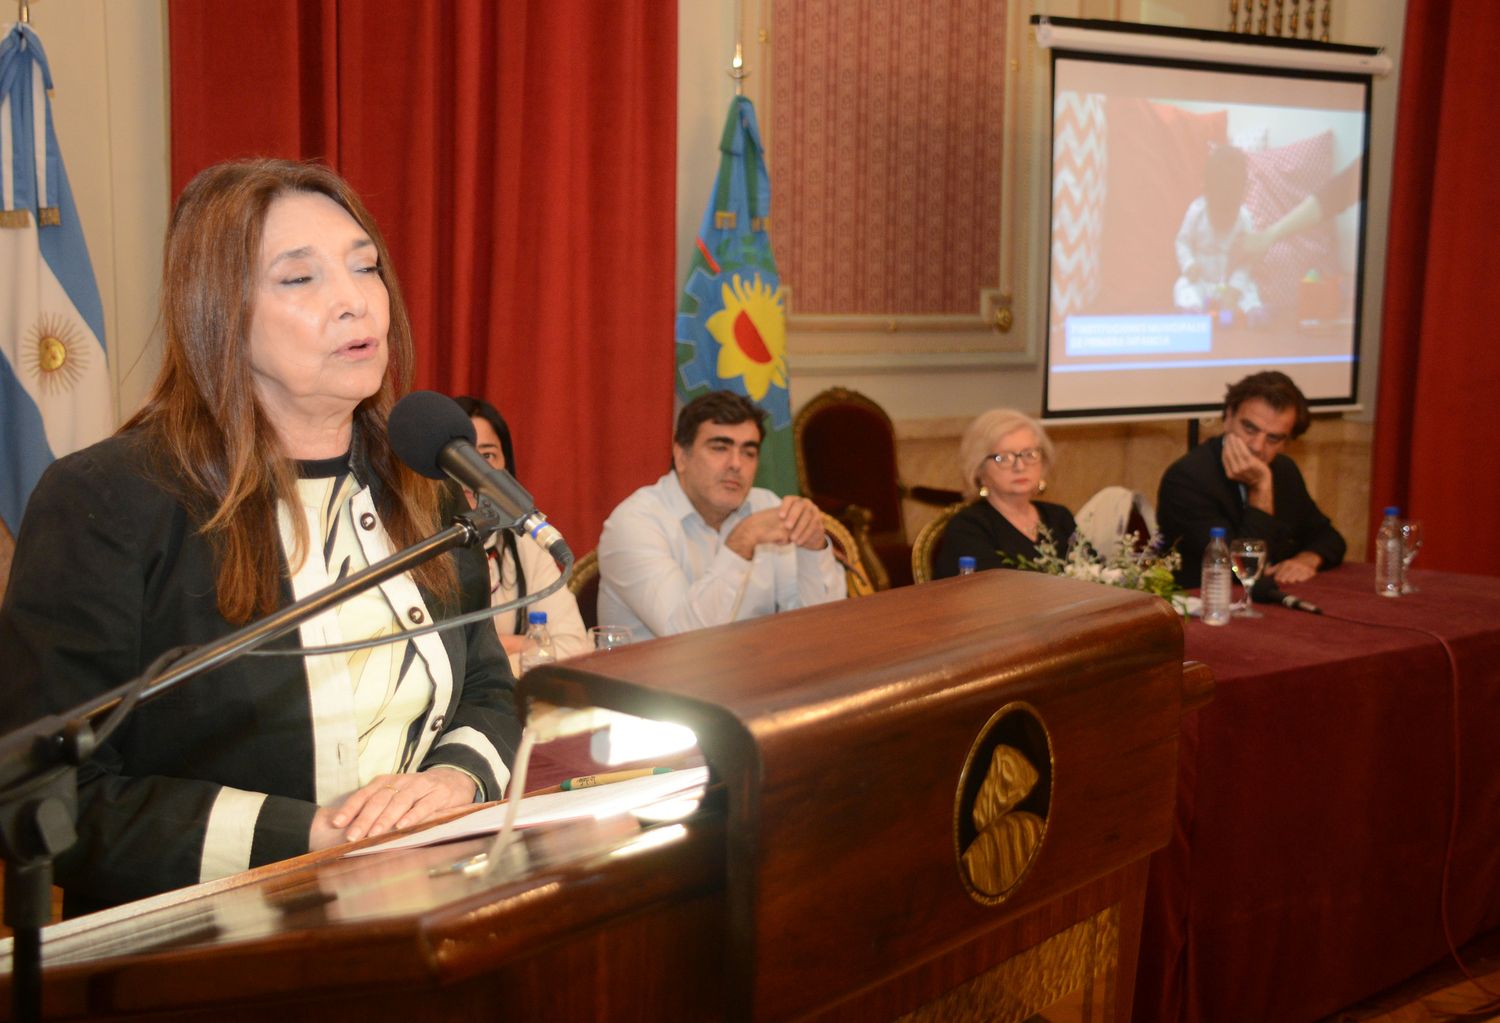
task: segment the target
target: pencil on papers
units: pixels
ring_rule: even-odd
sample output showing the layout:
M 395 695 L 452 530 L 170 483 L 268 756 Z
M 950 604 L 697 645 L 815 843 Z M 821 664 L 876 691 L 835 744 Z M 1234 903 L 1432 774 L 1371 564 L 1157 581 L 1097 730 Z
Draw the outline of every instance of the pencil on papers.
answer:
M 654 767 L 601 773 L 576 777 L 562 781 L 560 786 L 563 791 L 570 791 L 660 774 L 668 773 L 673 769 L 666 767 Z

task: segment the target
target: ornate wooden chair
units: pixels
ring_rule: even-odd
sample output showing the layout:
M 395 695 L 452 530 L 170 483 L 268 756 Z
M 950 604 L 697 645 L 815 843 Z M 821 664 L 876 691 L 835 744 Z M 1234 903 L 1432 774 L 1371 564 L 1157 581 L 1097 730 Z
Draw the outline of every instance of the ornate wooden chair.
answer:
M 898 477 L 894 426 L 885 411 L 868 397 L 846 388 L 832 388 L 815 396 L 798 412 L 793 425 L 796 461 L 800 490 L 826 512 L 836 516 L 852 533 L 877 590 L 910 583 L 911 546 L 904 527 L 902 500 L 908 498 L 941 508 L 961 497 L 954 490 L 906 485 Z
M 576 561 L 567 585 L 577 601 L 581 617 L 586 628 L 592 628 L 598 624 L 597 607 L 600 577 L 597 550 L 592 550 Z
M 933 560 L 939 542 L 947 525 L 956 513 L 966 506 L 968 502 L 958 501 L 944 508 L 939 515 L 920 529 L 912 546 L 910 566 L 914 582 L 919 583 L 930 581 L 933 577 Z
M 825 511 L 822 515 L 826 533 L 832 542 L 835 556 L 845 568 L 847 595 L 851 598 L 867 596 L 875 592 L 875 588 L 865 567 L 859 546 L 850 531 L 837 519 Z

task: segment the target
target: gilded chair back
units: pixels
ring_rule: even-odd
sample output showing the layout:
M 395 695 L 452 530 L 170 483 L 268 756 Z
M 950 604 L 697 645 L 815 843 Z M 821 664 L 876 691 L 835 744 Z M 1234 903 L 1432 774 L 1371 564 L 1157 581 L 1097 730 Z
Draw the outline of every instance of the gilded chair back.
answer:
M 586 628 L 592 628 L 598 624 L 597 607 L 600 580 L 597 550 L 588 552 L 583 558 L 576 561 L 567 585 L 577 601 L 581 617 Z
M 955 514 L 966 506 L 967 502 L 960 501 L 947 506 L 932 520 L 920 529 L 912 547 L 911 565 L 914 582 L 919 584 L 929 581 L 933 578 L 933 561 L 938 545 L 949 522 Z
M 906 486 L 898 477 L 896 437 L 891 419 L 876 401 L 847 388 L 831 388 L 815 396 L 799 410 L 793 424 L 795 456 L 800 490 L 826 512 L 834 513 L 853 535 L 873 584 L 878 590 L 909 583 L 910 546 L 904 524 L 903 499 L 908 498 L 939 507 L 959 498 L 958 492 L 939 488 Z
M 815 500 L 824 496 L 866 508 L 870 514 L 869 530 L 874 534 L 903 533 L 894 427 L 888 415 L 878 404 L 863 394 L 843 388 L 832 388 L 819 393 L 798 411 L 793 427 L 795 455 L 800 491 Z
M 825 512 L 822 514 L 825 530 L 833 546 L 835 556 L 845 568 L 847 594 L 850 598 L 868 596 L 876 589 L 865 567 L 859 546 L 853 535 L 838 519 Z

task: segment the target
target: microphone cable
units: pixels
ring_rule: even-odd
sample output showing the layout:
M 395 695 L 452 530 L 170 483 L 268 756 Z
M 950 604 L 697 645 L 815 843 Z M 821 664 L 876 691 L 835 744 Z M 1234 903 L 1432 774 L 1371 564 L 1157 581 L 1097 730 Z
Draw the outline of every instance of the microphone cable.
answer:
M 244 652 L 245 656 L 278 657 L 351 653 L 468 625 L 504 614 L 516 609 L 527 607 L 555 593 L 572 577 L 573 565 L 571 559 L 562 568 L 559 578 L 541 590 L 501 604 L 466 613 L 427 625 L 369 639 L 322 646 L 284 649 L 257 649 Z

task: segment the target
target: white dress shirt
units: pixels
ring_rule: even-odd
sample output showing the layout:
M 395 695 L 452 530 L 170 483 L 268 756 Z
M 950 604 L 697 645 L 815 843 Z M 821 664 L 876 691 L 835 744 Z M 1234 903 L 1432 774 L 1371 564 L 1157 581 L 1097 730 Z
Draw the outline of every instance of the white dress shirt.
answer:
M 678 633 L 845 598 L 845 574 L 828 544 L 817 552 L 789 544 L 759 546 L 747 562 L 723 543 L 736 526 L 752 513 L 778 506 L 782 500 L 770 490 L 752 487 L 746 501 L 714 531 L 694 508 L 672 471 L 652 485 L 639 489 L 616 508 L 605 523 L 598 548 L 601 579 L 597 613 L 601 624 L 628 626 L 637 640 Z

